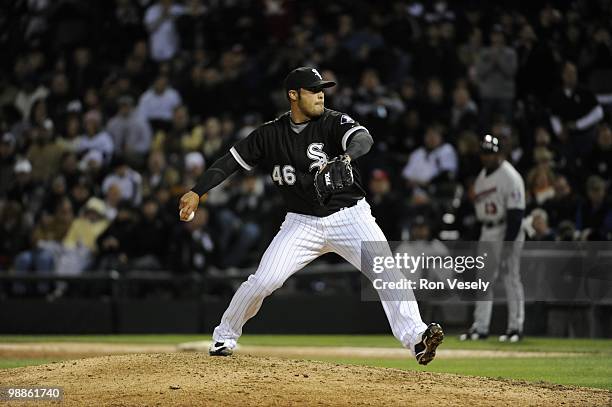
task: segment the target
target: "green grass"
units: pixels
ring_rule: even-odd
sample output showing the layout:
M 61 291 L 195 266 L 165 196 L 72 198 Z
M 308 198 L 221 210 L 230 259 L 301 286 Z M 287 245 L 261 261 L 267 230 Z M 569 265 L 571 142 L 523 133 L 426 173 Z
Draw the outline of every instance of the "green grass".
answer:
M 501 344 L 493 338 L 486 341 L 470 342 L 460 342 L 455 335 L 448 335 L 443 344 L 441 349 L 496 350 L 507 350 L 529 352 L 560 352 L 585 353 L 581 356 L 577 356 L 545 358 L 540 357 L 528 358 L 478 358 L 437 359 L 428 367 L 421 367 L 407 357 L 406 360 L 388 359 L 345 359 L 326 357 L 312 358 L 340 363 L 462 374 L 467 375 L 549 382 L 562 384 L 601 388 L 612 390 L 612 340 L 570 339 L 529 337 L 519 344 Z M 399 347 L 397 341 L 390 335 L 244 335 L 239 343 L 246 345 L 273 346 L 338 346 L 377 347 Z M 4 335 L 0 337 L 0 342 L 89 342 L 155 344 L 175 344 L 191 341 L 210 340 L 210 335 L 72 335 L 18 336 Z M 5 359 L 0 360 L 0 368 L 9 368 L 54 362 L 62 359 Z
M 57 362 L 66 359 L 59 358 L 55 358 L 51 359 L 47 358 L 40 359 L 0 359 L 0 369 L 13 368 L 39 365 Z
M 612 383 L 610 379 L 612 375 L 612 357 L 588 356 L 584 357 L 556 358 L 475 358 L 437 359 L 425 368 L 408 361 L 393 359 L 368 360 L 360 359 L 316 358 L 322 360 L 338 363 L 373 366 L 410 370 L 449 373 L 496 378 L 515 379 L 536 382 L 549 382 L 558 384 L 591 387 L 612 390 Z

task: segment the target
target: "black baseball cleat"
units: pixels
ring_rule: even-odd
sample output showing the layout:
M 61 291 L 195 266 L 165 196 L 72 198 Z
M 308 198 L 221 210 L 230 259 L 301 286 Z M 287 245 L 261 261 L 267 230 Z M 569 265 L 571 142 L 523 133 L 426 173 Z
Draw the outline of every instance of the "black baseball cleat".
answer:
M 430 323 L 422 335 L 422 340 L 414 346 L 416 359 L 419 364 L 426 365 L 433 360 L 436 354 L 436 349 L 444 339 L 444 333 L 440 325 L 436 323 Z
M 226 346 L 224 342 L 216 342 L 212 344 L 211 344 L 209 348 L 209 355 L 212 356 L 229 356 L 233 354 L 233 350 Z
M 486 334 L 480 333 L 473 329 L 471 329 L 466 333 L 464 333 L 459 336 L 459 340 L 462 341 L 470 341 L 485 340 L 488 338 L 488 334 Z

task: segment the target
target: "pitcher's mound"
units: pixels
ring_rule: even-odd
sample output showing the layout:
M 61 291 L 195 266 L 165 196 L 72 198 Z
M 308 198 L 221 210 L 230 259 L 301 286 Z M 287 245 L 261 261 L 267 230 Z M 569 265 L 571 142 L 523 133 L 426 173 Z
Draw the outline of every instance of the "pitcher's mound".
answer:
M 167 353 L 163 354 L 139 354 L 107 356 L 22 368 L 0 370 L 0 382 L 5 386 L 60 386 L 64 388 L 64 405 L 129 406 L 157 405 L 204 406 L 237 405 L 242 406 L 285 405 L 402 405 L 471 405 L 577 405 L 584 406 L 605 405 L 610 402 L 610 393 L 602 390 L 470 377 L 422 372 L 412 372 L 393 369 L 340 365 L 331 363 L 240 355 L 225 358 L 196 353 Z

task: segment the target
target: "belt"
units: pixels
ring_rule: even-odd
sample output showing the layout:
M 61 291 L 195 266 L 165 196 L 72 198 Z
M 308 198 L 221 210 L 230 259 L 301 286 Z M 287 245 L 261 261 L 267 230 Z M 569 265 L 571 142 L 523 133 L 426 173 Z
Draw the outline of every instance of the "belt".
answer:
M 483 226 L 487 228 L 492 228 L 501 225 L 505 223 L 505 219 L 503 218 L 497 221 L 485 222 L 483 222 Z

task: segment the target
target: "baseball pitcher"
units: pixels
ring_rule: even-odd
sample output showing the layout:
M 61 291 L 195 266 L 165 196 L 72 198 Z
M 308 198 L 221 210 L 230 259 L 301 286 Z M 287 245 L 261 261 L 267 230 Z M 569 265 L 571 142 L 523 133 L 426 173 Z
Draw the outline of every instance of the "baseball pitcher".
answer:
M 387 251 L 391 255 L 385 236 L 371 215 L 358 169 L 353 165 L 354 161 L 368 152 L 374 142 L 367 129 L 348 115 L 325 108 L 323 89 L 334 86 L 334 82 L 324 80 L 316 68 L 302 67 L 289 72 L 284 84 L 291 111 L 255 129 L 247 138 L 236 143 L 225 156 L 216 161 L 201 177 L 193 189 L 180 199 L 180 219 L 186 221 L 197 208 L 201 196 L 224 180 L 241 167 L 248 171 L 258 165 L 268 172 L 282 195 L 288 210 L 283 224 L 264 254 L 256 271 L 239 287 L 213 333 L 213 343 L 209 350 L 210 356 L 229 356 L 242 333 L 243 325 L 258 312 L 264 299 L 283 284 L 289 277 L 318 257 L 329 252 L 337 253 L 357 268 L 361 269 L 361 241 L 383 241 Z M 398 300 L 383 300 L 382 304 L 394 335 L 415 357 L 419 364 L 428 364 L 435 356 L 435 351 L 445 335 L 437 323 L 423 324 L 418 306 L 410 291 L 411 301 L 404 300 L 405 296 L 390 297 Z

